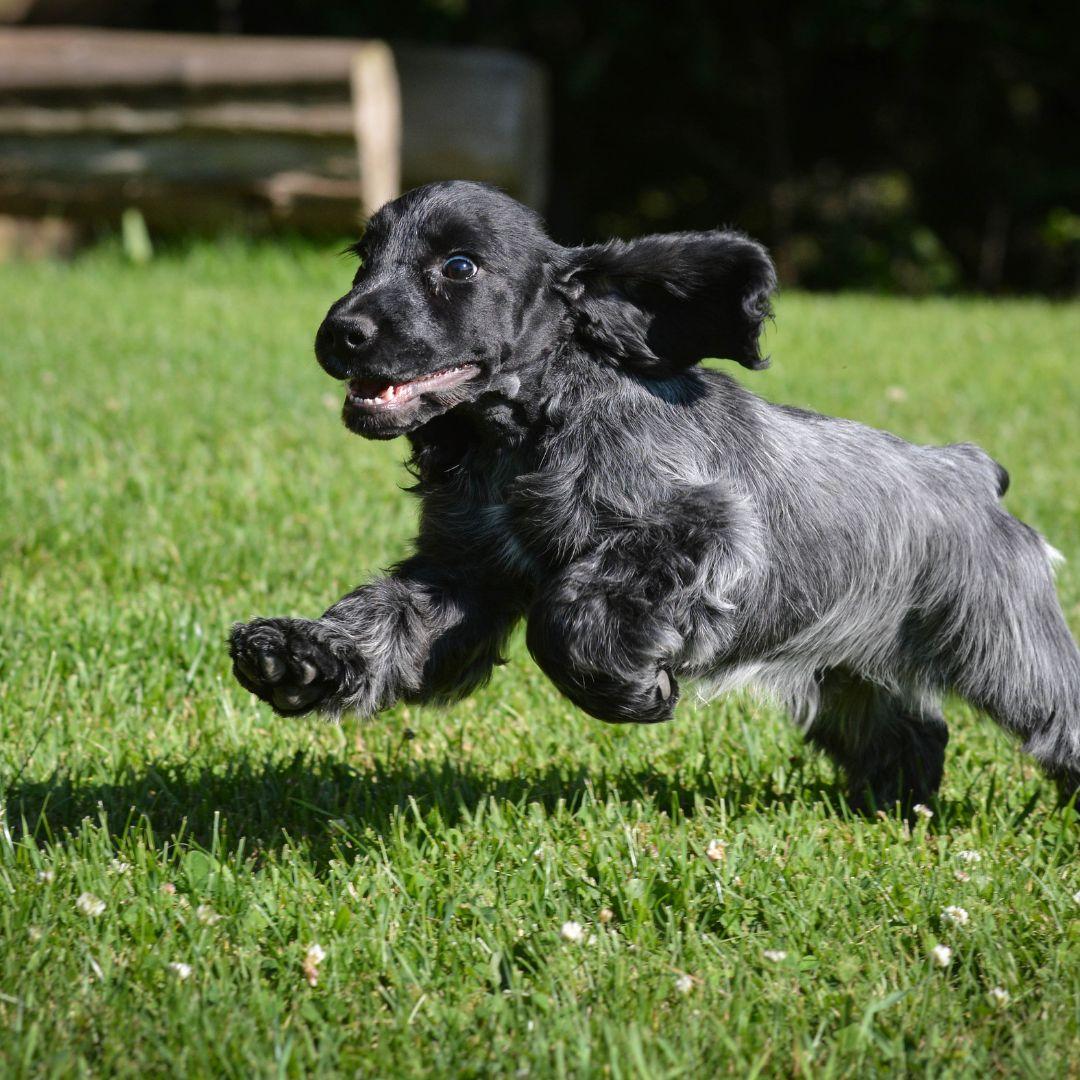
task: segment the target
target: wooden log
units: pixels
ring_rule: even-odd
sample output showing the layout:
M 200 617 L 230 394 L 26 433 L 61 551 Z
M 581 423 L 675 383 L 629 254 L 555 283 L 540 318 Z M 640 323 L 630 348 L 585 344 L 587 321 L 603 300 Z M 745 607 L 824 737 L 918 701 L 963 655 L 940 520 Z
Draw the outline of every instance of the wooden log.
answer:
M 283 222 L 298 227 L 353 231 L 360 211 L 369 212 L 406 186 L 454 176 L 486 180 L 539 207 L 545 195 L 546 93 L 542 69 L 522 57 L 494 50 L 400 47 L 392 52 L 384 43 L 317 39 L 246 38 L 82 30 L 0 29 L 0 212 L 31 214 L 54 211 L 92 220 L 114 220 L 118 207 L 139 206 L 152 223 L 174 227 L 217 225 L 234 205 L 233 220 Z M 169 190 L 176 191 L 176 206 L 169 208 Z
M 457 177 L 482 180 L 496 185 L 535 208 L 542 209 L 546 200 L 548 134 L 546 73 L 540 65 L 520 55 L 487 48 L 448 48 L 423 46 L 395 46 L 395 54 L 402 96 L 402 176 L 406 188 L 436 179 Z

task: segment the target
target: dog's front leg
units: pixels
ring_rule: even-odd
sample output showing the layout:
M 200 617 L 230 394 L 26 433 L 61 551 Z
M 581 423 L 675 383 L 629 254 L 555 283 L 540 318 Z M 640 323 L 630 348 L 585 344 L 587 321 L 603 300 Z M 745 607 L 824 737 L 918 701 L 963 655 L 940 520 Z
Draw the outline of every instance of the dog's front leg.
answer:
M 630 559 L 612 558 L 611 553 L 579 560 L 547 583 L 536 599 L 528 614 L 527 645 L 537 663 L 563 694 L 590 715 L 612 723 L 657 723 L 671 718 L 680 693 L 672 665 L 685 642 L 672 617 L 678 602 L 667 574 L 653 573 L 650 567 Z
M 320 619 L 278 618 L 258 619 L 233 627 L 229 642 L 235 677 L 246 689 L 271 705 L 281 715 L 299 715 L 316 709 L 333 717 L 348 711 L 367 716 L 400 700 L 445 701 L 464 695 L 487 678 L 516 616 L 506 594 L 496 597 L 479 591 L 477 576 L 443 568 L 418 557 L 404 563 L 392 574 L 362 586 L 328 609 Z
M 655 723 L 671 718 L 679 696 L 677 676 L 708 671 L 731 647 L 740 623 L 735 616 L 757 572 L 752 555 L 759 525 L 746 500 L 719 483 L 667 493 L 662 504 L 643 499 L 637 514 L 564 498 L 558 473 L 539 473 L 523 478 L 515 497 L 523 532 L 543 551 L 565 553 L 565 563 L 540 589 L 528 613 L 527 644 L 535 660 L 557 687 L 581 708 L 601 720 L 620 723 Z M 614 517 L 617 524 L 599 524 Z

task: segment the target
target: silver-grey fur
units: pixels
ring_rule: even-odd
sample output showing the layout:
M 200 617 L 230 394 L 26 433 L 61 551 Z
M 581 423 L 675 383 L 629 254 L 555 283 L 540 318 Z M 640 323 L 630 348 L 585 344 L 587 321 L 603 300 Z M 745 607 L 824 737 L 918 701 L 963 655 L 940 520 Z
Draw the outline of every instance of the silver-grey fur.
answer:
M 737 233 L 680 234 L 572 250 L 551 243 L 532 214 L 492 189 L 455 182 L 416 190 L 377 214 L 360 248 L 364 263 L 351 291 L 331 309 L 316 344 L 322 366 L 350 383 L 345 422 L 365 437 L 409 436 L 423 513 L 415 553 L 386 576 L 360 587 L 316 620 L 262 619 L 234 628 L 231 644 L 237 678 L 281 713 L 370 714 L 399 700 L 450 701 L 487 679 L 514 624 L 525 617 L 529 650 L 558 688 L 588 713 L 611 722 L 656 722 L 671 717 L 684 680 L 708 694 L 753 684 L 784 703 L 808 737 L 846 770 L 853 802 L 862 806 L 910 805 L 931 799 L 940 784 L 947 737 L 941 698 L 954 691 L 1010 730 L 1070 796 L 1080 780 L 1080 656 L 1056 597 L 1049 545 L 1001 505 L 1008 475 L 985 452 L 970 444 L 925 448 L 861 425 L 767 402 L 696 360 L 714 354 L 762 367 L 756 343 L 776 278 L 764 249 Z M 377 407 L 376 393 L 451 367 L 464 381 L 394 409 Z

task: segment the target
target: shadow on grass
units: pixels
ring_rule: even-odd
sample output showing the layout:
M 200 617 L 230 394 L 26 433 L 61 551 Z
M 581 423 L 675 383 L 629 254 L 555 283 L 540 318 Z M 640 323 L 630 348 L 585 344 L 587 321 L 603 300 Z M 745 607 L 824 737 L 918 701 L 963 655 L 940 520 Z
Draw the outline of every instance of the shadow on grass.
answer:
M 562 808 L 573 813 L 587 801 L 638 802 L 676 818 L 693 815 L 700 804 L 724 801 L 729 820 L 750 812 L 819 804 L 831 815 L 846 814 L 838 785 L 822 783 L 814 772 L 793 771 L 782 793 L 761 776 L 743 776 L 728 763 L 718 772 L 706 761 L 696 770 L 676 777 L 644 770 L 594 773 L 558 764 L 508 777 L 491 775 L 454 759 L 393 761 L 364 772 L 333 756 L 308 757 L 299 752 L 291 759 L 258 761 L 242 758 L 216 769 L 160 760 L 121 774 L 115 782 L 86 781 L 70 774 L 17 783 L 4 791 L 11 832 L 54 841 L 81 828 L 86 819 L 102 823 L 118 838 L 135 823 L 148 823 L 158 842 L 179 837 L 207 848 L 216 844 L 223 855 L 235 851 L 242 838 L 247 853 L 272 851 L 291 843 L 304 843 L 318 862 L 333 856 L 341 841 L 340 822 L 354 837 L 369 829 L 381 834 L 398 818 L 418 812 L 425 822 L 453 826 L 489 802 L 518 808 L 536 804 L 548 815 Z

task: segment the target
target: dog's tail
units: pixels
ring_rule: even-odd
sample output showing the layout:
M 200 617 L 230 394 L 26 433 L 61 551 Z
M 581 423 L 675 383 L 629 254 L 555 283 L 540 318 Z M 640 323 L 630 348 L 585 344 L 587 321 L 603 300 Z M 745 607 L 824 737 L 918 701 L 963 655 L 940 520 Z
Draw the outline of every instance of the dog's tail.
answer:
M 1008 471 L 988 453 L 976 444 L 970 443 L 957 443 L 940 447 L 940 451 L 945 454 L 952 463 L 969 471 L 973 470 L 976 477 L 985 479 L 991 486 L 996 498 L 1002 498 L 1008 490 L 1010 483 L 1010 477 Z

